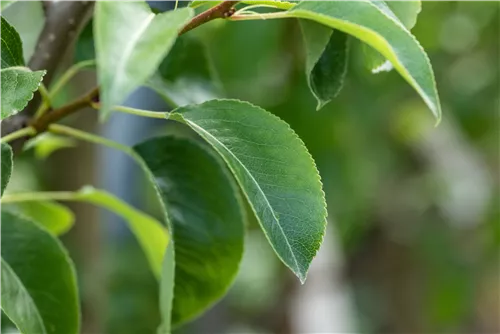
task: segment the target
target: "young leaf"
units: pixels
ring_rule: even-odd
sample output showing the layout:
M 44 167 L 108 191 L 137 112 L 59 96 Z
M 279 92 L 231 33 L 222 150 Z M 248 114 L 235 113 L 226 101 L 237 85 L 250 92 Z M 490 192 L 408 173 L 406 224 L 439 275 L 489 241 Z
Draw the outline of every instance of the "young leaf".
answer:
M 10 25 L 7 20 L 1 17 L 1 48 L 0 46 L 1 54 L 1 68 L 4 68 L 18 66 L 24 66 L 23 50 L 22 45 L 21 39 L 18 33 L 13 26 Z
M 200 145 L 189 140 L 170 137 L 160 137 L 140 144 L 134 148 L 144 160 L 154 175 L 162 193 L 163 199 L 168 205 L 174 232 L 175 250 L 175 282 L 172 321 L 175 326 L 198 315 L 222 296 L 227 290 L 237 273 L 243 250 L 244 228 L 244 215 L 237 188 L 222 162 Z
M 10 145 L 5 143 L 1 143 L 1 181 L 0 179 L 1 187 L 1 196 L 3 196 L 4 191 L 10 179 L 12 173 L 13 165 L 13 153 Z
M 329 28 L 308 20 L 300 20 L 302 30 L 306 49 L 306 74 L 308 77 L 308 83 L 311 90 L 318 101 L 317 110 L 321 109 L 324 105 L 331 101 L 340 91 L 347 71 L 348 55 L 348 37 L 345 33 Z
M 56 151 L 65 148 L 70 148 L 75 146 L 75 141 L 71 138 L 60 136 L 55 135 L 51 133 L 43 133 L 31 139 L 24 144 L 24 150 L 34 149 L 34 153 L 36 158 L 40 159 L 44 159 L 46 158 Z
M 27 219 L 6 211 L 2 211 L 1 216 L 2 222 L 1 227 L 2 239 L 1 256 L 10 268 L 5 267 L 7 276 L 2 275 L 2 293 L 1 306 L 6 315 L 11 319 L 21 332 L 28 334 L 75 334 L 79 332 L 80 322 L 80 313 L 75 271 L 72 263 L 66 251 L 58 240 L 42 227 Z
M 109 113 L 111 107 L 120 103 L 136 88 L 145 82 L 155 71 L 174 43 L 179 32 L 192 16 L 194 11 L 190 8 L 184 8 L 155 15 L 145 2 L 125 2 L 101 1 L 96 3 L 94 19 L 94 32 L 98 74 L 101 91 L 101 110 L 104 116 Z
M 407 1 L 378 1 L 374 3 L 381 8 L 385 12 L 396 20 L 398 20 L 410 31 L 416 23 L 417 17 L 421 10 L 421 0 L 415 1 L 409 0 Z M 374 73 L 378 73 L 382 71 L 390 71 L 392 67 L 391 63 L 383 56 L 378 52 L 368 45 L 365 44 L 362 46 L 365 59 L 365 62 L 370 70 Z
M 234 100 L 215 100 L 198 105 L 194 105 L 178 108 L 169 117 L 185 123 L 212 145 L 223 158 L 236 178 L 256 215 L 267 237 L 280 259 L 304 282 L 310 264 L 321 244 L 326 225 L 326 205 L 319 175 L 312 158 L 302 142 L 286 123 L 264 110 L 248 103 Z
M 354 36 L 373 47 L 388 59 L 394 67 L 410 84 L 420 95 L 438 120 L 441 118 L 441 109 L 433 73 L 428 57 L 418 42 L 399 21 L 394 20 L 394 18 L 373 1 L 302 1 L 296 6 L 284 13 L 282 17 L 294 17 L 312 20 Z
M 168 103 L 175 106 L 181 106 L 194 103 L 201 103 L 220 96 L 220 89 L 213 77 L 206 49 L 204 45 L 198 40 L 192 37 L 186 36 L 181 36 L 176 42 L 166 58 L 162 62 L 159 67 L 157 74 L 148 81 L 147 86 L 154 90 Z
M 0 120 L 2 120 L 16 114 L 25 108 L 27 104 L 33 97 L 33 92 L 37 90 L 46 71 L 39 71 L 33 72 L 24 67 L 8 67 L 0 70 L 1 80 L 1 105 Z
M 2 204 L 2 206 L 12 212 L 16 212 L 22 216 L 28 218 L 41 225 L 51 233 L 56 236 L 59 236 L 65 233 L 73 226 L 75 218 L 73 212 L 65 206 L 54 201 L 50 201 L 36 201 L 12 203 L 8 203 Z
M 43 334 L 47 333 L 42 319 L 36 304 L 30 294 L 30 293 L 16 274 L 4 259 L 0 257 L 1 263 L 1 306 L 6 315 L 10 318 L 21 332 L 27 334 L 32 333 Z

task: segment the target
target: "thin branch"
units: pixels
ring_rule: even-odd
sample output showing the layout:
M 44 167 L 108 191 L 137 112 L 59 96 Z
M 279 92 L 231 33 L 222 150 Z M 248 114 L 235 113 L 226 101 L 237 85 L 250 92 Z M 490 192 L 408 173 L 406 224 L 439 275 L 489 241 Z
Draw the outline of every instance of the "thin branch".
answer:
M 234 6 L 240 1 L 225 1 L 218 5 L 217 5 L 206 11 L 201 13 L 193 18 L 179 33 L 179 36 L 203 24 L 215 19 L 220 18 L 227 18 L 233 15 L 235 11 Z

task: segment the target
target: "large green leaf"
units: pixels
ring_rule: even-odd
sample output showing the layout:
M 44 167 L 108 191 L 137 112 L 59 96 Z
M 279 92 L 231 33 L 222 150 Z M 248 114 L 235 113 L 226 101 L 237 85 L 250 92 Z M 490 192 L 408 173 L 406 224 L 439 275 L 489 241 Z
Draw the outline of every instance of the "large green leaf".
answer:
M 100 98 L 102 107 L 101 111 L 106 115 L 112 106 L 120 103 L 136 88 L 142 84 L 154 73 L 161 61 L 165 57 L 177 38 L 178 33 L 193 15 L 193 11 L 190 7 L 155 15 L 145 2 L 125 2 L 101 1 L 96 3 L 94 19 L 94 32 L 98 74 L 101 92 Z
M 72 263 L 66 251 L 60 242 L 46 230 L 35 223 L 27 219 L 6 211 L 2 211 L 1 216 L 2 222 L 1 226 L 2 240 L 1 255 L 3 260 L 7 263 L 11 270 L 5 266 L 7 275 L 2 275 L 2 308 L 5 313 L 16 325 L 21 332 L 28 334 L 75 334 L 79 332 L 80 322 L 80 313 L 75 271 Z
M 1 181 L 0 179 L 1 187 L 1 196 L 3 196 L 4 191 L 7 186 L 11 176 L 13 167 L 13 153 L 10 145 L 5 143 L 1 143 Z
M 10 25 L 8 21 L 1 17 L 1 48 L 0 46 L 1 54 L 1 68 L 4 68 L 18 66 L 24 66 L 23 50 L 22 45 L 21 39 L 18 33 L 13 26 Z
M 2 309 L 11 319 L 15 324 L 19 330 L 26 334 L 33 333 L 41 334 L 46 333 L 45 326 L 37 307 L 29 292 L 23 283 L 9 265 L 1 257 L 1 303 Z
M 159 67 L 157 74 L 148 81 L 148 86 L 154 90 L 168 103 L 175 107 L 195 103 L 201 103 L 214 98 L 221 97 L 220 91 L 221 91 L 214 78 L 205 46 L 198 39 L 188 36 L 181 36 L 176 42 L 166 58 L 162 62 Z
M 33 97 L 33 92 L 37 90 L 46 71 L 39 71 L 33 72 L 27 68 L 23 67 L 8 67 L 0 70 L 1 78 L 1 113 L 0 121 L 15 114 L 23 110 L 27 104 Z
M 410 31 L 416 23 L 417 17 L 421 10 L 421 0 L 415 1 L 409 0 L 407 1 L 386 1 L 388 2 L 381 1 L 373 2 L 385 12 L 396 20 L 399 20 Z M 388 71 L 392 69 L 391 63 L 377 51 L 364 43 L 363 50 L 366 65 L 374 74 L 382 71 Z
M 277 254 L 288 267 L 304 282 L 310 264 L 321 244 L 326 225 L 326 206 L 319 175 L 312 158 L 302 142 L 286 123 L 264 110 L 248 103 L 234 100 L 215 100 L 198 105 L 194 105 L 178 108 L 170 115 L 171 119 L 183 122 L 189 126 L 214 147 L 223 158 L 236 178 L 256 215 L 267 237 Z
M 348 36 L 344 33 L 308 20 L 300 20 L 301 26 L 304 37 L 304 42 L 306 49 L 306 74 L 308 77 L 308 83 L 310 88 L 318 102 L 318 110 L 333 99 L 341 90 L 347 70 L 348 56 Z
M 279 17 L 294 17 L 311 20 L 352 35 L 371 46 L 387 58 L 395 68 L 410 84 L 420 95 L 439 121 L 441 114 L 441 109 L 433 73 L 428 57 L 418 42 L 408 31 L 399 20 L 395 20 L 391 11 L 384 10 L 380 4 L 366 0 L 364 1 L 303 1 L 288 11 L 283 13 Z
M 4 207 L 13 212 L 17 212 L 22 216 L 24 216 L 45 227 L 51 233 L 56 236 L 62 235 L 66 232 L 73 226 L 75 218 L 73 212 L 65 206 L 53 201 L 49 201 L 36 201 L 13 203 L 12 204 L 6 203 L 1 205 Z
M 200 145 L 189 140 L 170 137 L 163 137 L 147 141 L 135 147 L 155 176 L 162 193 L 163 199 L 168 205 L 174 232 L 175 250 L 175 284 L 172 322 L 177 325 L 190 319 L 199 314 L 223 295 L 227 290 L 237 273 L 243 250 L 244 228 L 244 215 L 237 188 L 222 162 Z

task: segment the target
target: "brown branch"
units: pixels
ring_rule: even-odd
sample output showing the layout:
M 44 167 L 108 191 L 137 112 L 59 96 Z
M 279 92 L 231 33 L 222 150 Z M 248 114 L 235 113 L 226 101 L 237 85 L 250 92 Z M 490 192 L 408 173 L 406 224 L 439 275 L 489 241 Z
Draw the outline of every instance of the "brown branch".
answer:
M 179 33 L 179 36 L 203 24 L 215 19 L 220 18 L 227 18 L 233 15 L 235 11 L 233 7 L 240 1 L 225 1 L 218 5 L 217 5 L 206 11 L 201 13 L 193 18 Z

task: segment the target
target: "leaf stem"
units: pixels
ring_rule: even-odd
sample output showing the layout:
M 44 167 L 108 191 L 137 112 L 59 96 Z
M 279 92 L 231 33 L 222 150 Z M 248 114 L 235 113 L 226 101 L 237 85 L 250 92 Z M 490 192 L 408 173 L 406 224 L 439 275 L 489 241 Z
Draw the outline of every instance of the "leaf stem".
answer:
M 95 59 L 90 59 L 92 60 L 88 60 L 82 61 L 70 67 L 57 81 L 52 87 L 49 92 L 49 96 L 50 96 L 52 100 L 57 94 L 62 87 L 68 82 L 81 70 L 87 67 L 90 67 L 95 65 L 96 63 Z
M 110 109 L 117 111 L 135 115 L 145 117 L 151 118 L 166 119 L 168 114 L 168 113 L 164 112 L 154 111 L 145 110 L 134 108 L 123 106 L 115 106 Z M 100 109 L 100 104 L 98 103 L 91 103 L 91 106 L 95 109 Z
M 30 201 L 38 201 L 53 200 L 64 201 L 77 200 L 80 194 L 76 192 L 64 191 L 54 191 L 52 192 L 29 192 L 21 193 L 7 194 L 3 196 L 0 202 L 3 204 L 8 203 L 12 203 Z
M 38 109 L 35 114 L 35 118 L 37 118 L 41 116 L 47 110 L 52 106 L 52 100 L 50 95 L 47 89 L 43 83 L 41 83 L 38 89 L 39 92 L 41 97 L 42 97 L 42 101 L 41 105 Z
M 14 140 L 25 137 L 29 136 L 33 136 L 37 133 L 34 127 L 28 126 L 30 127 L 23 128 L 14 132 L 11 133 L 1 138 L 1 143 L 7 143 Z
M 288 18 L 290 17 L 287 13 L 282 11 L 283 12 L 265 13 L 244 14 L 242 15 L 234 15 L 228 18 L 230 20 L 235 21 L 252 20 L 256 20 L 277 19 Z

